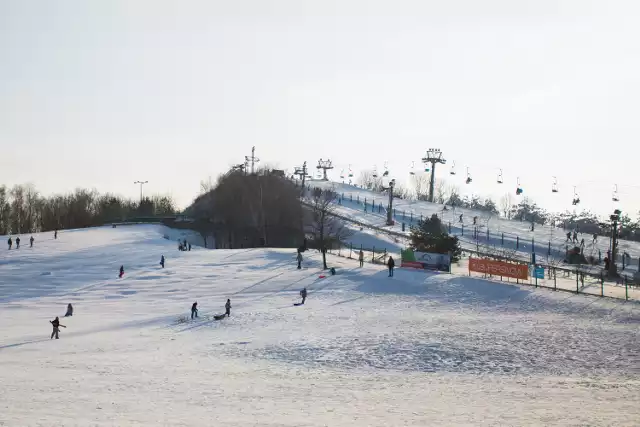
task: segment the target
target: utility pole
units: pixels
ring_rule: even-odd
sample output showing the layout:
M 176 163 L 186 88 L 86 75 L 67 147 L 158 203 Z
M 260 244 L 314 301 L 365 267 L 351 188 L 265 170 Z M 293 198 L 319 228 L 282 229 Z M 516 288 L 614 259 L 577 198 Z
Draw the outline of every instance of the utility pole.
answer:
M 305 160 L 302 167 L 297 167 L 295 168 L 294 175 L 300 176 L 302 180 L 301 191 L 301 198 L 304 194 L 305 186 L 305 181 L 307 173 L 307 163 Z
M 142 202 L 143 198 L 143 185 L 148 183 L 148 181 L 135 181 L 134 184 L 140 184 L 140 202 Z
M 615 263 L 617 248 L 618 244 L 617 239 L 617 235 L 618 221 L 620 220 L 621 210 L 616 209 L 610 217 L 611 222 L 612 220 L 612 236 L 611 255 L 609 263 L 609 269 L 608 273 L 610 278 L 617 277 L 617 267 Z
M 320 159 L 318 162 L 317 168 L 318 170 L 322 169 L 323 171 L 323 180 L 328 182 L 327 171 L 333 169 L 332 162 L 331 160 L 326 160 Z
M 389 199 L 387 211 L 387 225 L 393 225 L 393 194 L 395 183 L 395 179 L 392 179 L 389 183 L 388 192 L 389 190 Z
M 435 172 L 436 164 L 446 164 L 446 160 L 442 157 L 442 153 L 440 149 L 429 148 L 426 157 L 422 159 L 423 163 L 431 165 L 431 171 L 429 189 L 428 201 L 433 203 L 434 194 Z
M 260 162 L 260 158 L 255 157 L 255 146 L 252 146 L 251 156 L 245 156 L 245 164 L 249 165 L 248 164 L 250 161 L 251 167 L 251 174 L 254 174 L 255 170 L 255 164 Z

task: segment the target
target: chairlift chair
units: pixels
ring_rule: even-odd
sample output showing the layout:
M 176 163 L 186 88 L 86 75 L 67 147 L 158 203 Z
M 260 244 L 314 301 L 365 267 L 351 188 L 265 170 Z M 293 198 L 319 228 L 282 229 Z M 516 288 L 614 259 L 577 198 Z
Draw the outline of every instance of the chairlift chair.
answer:
M 552 184 L 552 192 L 554 193 L 558 193 L 557 180 L 557 179 L 554 175 L 554 182 Z
M 574 196 L 572 201 L 572 205 L 578 205 L 580 203 L 580 199 L 576 191 L 576 187 L 574 185 Z
M 520 184 L 520 180 L 518 176 L 517 180 L 517 184 L 516 195 L 520 196 L 523 192 L 523 190 Z
M 471 176 L 469 172 L 469 168 L 468 167 L 466 168 L 467 172 L 466 184 L 470 184 L 472 181 L 472 180 Z
M 377 169 L 378 168 L 374 166 L 373 172 L 372 176 L 374 177 L 372 178 L 378 178 Z
M 353 175 L 351 165 L 349 165 L 349 171 L 348 176 L 349 178 L 353 178 Z
M 342 169 L 340 174 L 340 178 L 343 179 L 345 178 L 344 171 L 344 169 Z
M 502 169 L 500 169 L 500 173 L 498 174 L 497 181 L 498 184 L 502 184 L 503 182 L 503 174 Z
M 385 170 L 383 174 L 383 177 L 387 177 L 389 174 L 388 166 L 388 162 L 385 161 L 384 164 L 384 168 Z
M 617 185 L 616 183 L 614 186 L 614 190 L 612 194 L 612 201 L 617 202 L 619 202 L 618 192 Z
M 410 175 L 415 175 L 415 162 L 412 162 L 410 171 Z
M 452 164 L 450 172 L 450 175 L 456 175 L 455 166 L 455 161 L 453 161 Z

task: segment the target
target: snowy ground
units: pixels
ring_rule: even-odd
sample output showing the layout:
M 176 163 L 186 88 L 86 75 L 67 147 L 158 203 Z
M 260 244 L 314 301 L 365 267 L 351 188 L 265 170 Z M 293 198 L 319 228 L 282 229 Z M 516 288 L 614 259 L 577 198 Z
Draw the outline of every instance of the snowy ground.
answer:
M 318 256 L 309 253 L 301 271 L 295 269 L 292 250 L 203 250 L 179 253 L 160 226 L 133 226 L 62 232 L 54 242 L 49 235 L 37 235 L 35 248 L 0 252 L 0 426 L 105 426 L 110 425 L 244 426 L 553 425 L 606 425 L 631 426 L 640 424 L 640 308 L 639 304 L 497 283 L 462 276 L 398 270 L 392 280 L 379 266 L 367 265 L 361 269 L 350 259 L 329 257 L 339 274 L 321 279 Z M 61 340 L 49 341 L 51 318 L 63 314 L 69 301 L 76 307 L 74 317 L 62 319 Z M 227 297 L 232 300 L 232 317 L 215 322 L 211 315 L 222 312 Z M 183 320 L 196 299 L 201 307 L 200 320 Z M 301 307 L 293 307 L 301 287 L 309 287 L 308 303 Z M 120 264 L 125 264 L 125 278 L 116 279 Z M 158 266 L 161 253 L 168 259 L 165 270 Z

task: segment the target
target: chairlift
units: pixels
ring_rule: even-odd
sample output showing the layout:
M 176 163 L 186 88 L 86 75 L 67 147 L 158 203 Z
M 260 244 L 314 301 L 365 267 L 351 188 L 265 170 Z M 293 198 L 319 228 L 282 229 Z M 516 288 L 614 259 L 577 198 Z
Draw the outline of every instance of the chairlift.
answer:
M 523 190 L 521 186 L 519 177 L 517 177 L 517 184 L 516 195 L 520 196 L 523 192 Z
M 410 175 L 415 175 L 415 163 L 413 160 L 412 162 L 410 171 Z
M 349 165 L 349 171 L 348 176 L 349 178 L 353 178 L 353 175 L 351 165 Z
M 503 174 L 502 169 L 499 169 L 500 171 L 497 177 L 497 182 L 498 184 L 502 184 L 503 182 Z
M 342 169 L 340 174 L 340 178 L 343 179 L 345 178 L 344 171 L 344 169 Z
M 450 175 L 456 175 L 455 166 L 455 161 L 453 161 L 452 164 L 450 172 Z
M 466 184 L 470 184 L 472 181 L 472 180 L 471 176 L 469 172 L 469 168 L 467 166 L 466 171 L 467 173 Z
M 619 200 L 617 184 L 614 184 L 614 190 L 612 196 L 612 201 L 617 202 L 619 202 Z
M 554 180 L 552 184 L 552 192 L 554 193 L 558 193 L 557 179 L 554 175 Z
M 372 173 L 373 178 L 378 178 L 377 168 L 375 165 L 373 169 L 373 175 Z
M 384 168 L 385 170 L 383 174 L 383 177 L 387 177 L 389 176 L 388 163 L 386 160 L 384 163 Z
M 574 196 L 572 201 L 572 205 L 578 205 L 580 203 L 580 199 L 576 191 L 576 187 L 574 185 Z

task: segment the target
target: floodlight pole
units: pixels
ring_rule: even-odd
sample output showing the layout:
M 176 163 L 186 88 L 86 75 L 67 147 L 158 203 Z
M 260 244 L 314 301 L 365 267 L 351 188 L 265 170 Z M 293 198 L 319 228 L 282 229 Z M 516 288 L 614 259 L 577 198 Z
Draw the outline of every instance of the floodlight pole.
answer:
M 431 165 L 431 171 L 429 189 L 428 201 L 433 203 L 434 194 L 435 174 L 436 163 L 446 164 L 446 160 L 442 157 L 442 153 L 440 149 L 428 148 L 426 157 L 422 159 L 423 163 Z
M 134 184 L 140 184 L 140 202 L 142 202 L 143 198 L 143 185 L 148 183 L 148 181 L 135 181 Z
M 393 194 L 395 183 L 395 179 L 392 179 L 389 184 L 389 189 L 388 187 L 389 195 L 389 200 L 387 212 L 387 225 L 393 225 Z

